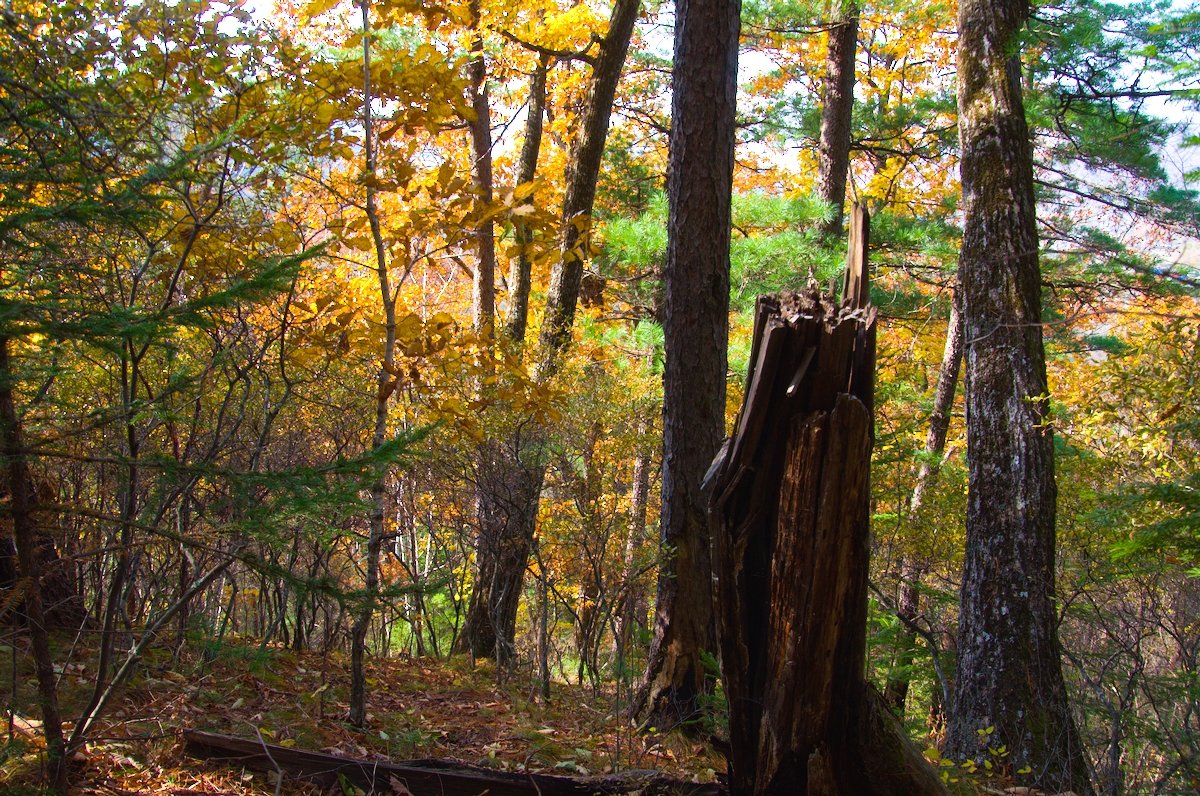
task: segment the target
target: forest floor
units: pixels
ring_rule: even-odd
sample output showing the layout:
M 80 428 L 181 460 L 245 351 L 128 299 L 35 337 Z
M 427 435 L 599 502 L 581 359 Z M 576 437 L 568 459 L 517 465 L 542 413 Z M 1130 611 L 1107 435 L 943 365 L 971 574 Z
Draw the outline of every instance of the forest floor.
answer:
M 501 685 L 489 664 L 406 658 L 374 658 L 368 662 L 368 732 L 355 731 L 347 724 L 349 676 L 345 658 L 227 642 L 175 657 L 167 649 L 150 652 L 100 721 L 73 777 L 73 791 L 82 794 L 168 794 L 175 796 L 317 793 L 316 788 L 286 781 L 278 792 L 275 777 L 223 763 L 197 760 L 186 755 L 181 734 L 186 730 L 202 730 L 303 749 L 394 762 L 419 758 L 450 759 L 500 770 L 582 775 L 649 768 L 686 781 L 712 781 L 725 761 L 704 745 L 677 734 L 639 733 L 623 716 L 628 697 L 603 688 L 554 683 L 549 701 L 538 701 L 530 677 L 517 674 Z M 0 793 L 37 794 L 42 751 L 36 681 L 26 640 L 0 640 L 0 704 L 5 710 L 0 731 Z M 60 678 L 64 717 L 75 717 L 86 702 L 93 680 L 87 663 L 67 663 Z M 91 661 L 77 652 L 71 660 Z

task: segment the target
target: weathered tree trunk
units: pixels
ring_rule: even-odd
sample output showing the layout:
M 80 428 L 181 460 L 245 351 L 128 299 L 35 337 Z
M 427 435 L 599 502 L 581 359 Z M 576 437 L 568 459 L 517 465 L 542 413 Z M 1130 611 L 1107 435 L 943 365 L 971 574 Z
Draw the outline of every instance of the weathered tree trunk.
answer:
M 865 270 L 865 212 L 858 212 L 852 229 L 862 235 L 853 247 L 843 303 L 815 291 L 759 299 L 745 399 L 733 437 L 725 443 L 708 474 L 722 672 L 730 708 L 730 789 L 732 794 L 921 794 L 945 792 L 936 774 L 909 743 L 879 697 L 864 681 L 874 363 L 875 311 L 869 304 Z
M 535 528 L 537 503 L 542 480 L 520 456 L 528 441 L 515 434 L 504 440 L 491 439 L 481 445 L 477 455 L 476 502 L 476 571 L 463 630 L 455 647 L 458 652 L 469 652 L 476 657 L 493 657 L 503 662 L 512 650 L 517 604 L 503 595 L 519 596 L 524 570 Z M 521 249 L 510 270 L 509 303 L 504 326 L 504 343 L 520 353 L 527 327 L 532 258 L 529 250 L 533 233 L 518 219 L 514 233 Z M 548 62 L 543 58 L 531 78 L 528 116 L 516 179 L 518 186 L 533 181 L 541 145 Z M 478 290 L 475 297 L 477 302 L 484 298 Z M 485 258 L 481 240 L 480 260 Z
M 822 233 L 829 238 L 839 238 L 842 233 L 850 157 L 855 74 L 855 60 L 859 19 L 859 10 L 856 0 L 841 0 L 837 15 L 829 30 L 820 133 L 818 148 L 818 171 L 817 186 L 818 196 L 832 206 L 832 215 L 822 228 Z
M 662 549 L 653 636 L 641 702 L 648 705 L 647 723 L 667 730 L 697 717 L 700 697 L 711 688 L 702 655 L 715 647 L 712 607 L 710 549 L 702 476 L 724 438 L 728 329 L 730 223 L 735 126 L 737 51 L 740 28 L 740 3 L 715 0 L 681 0 L 676 4 L 672 113 L 668 177 L 668 246 L 665 272 L 662 515 Z
M 476 472 L 477 515 L 480 522 L 475 546 L 476 568 L 467 614 L 456 651 L 469 652 L 476 657 L 489 657 L 506 664 L 514 653 L 515 629 L 520 594 L 536 525 L 536 514 L 545 468 L 536 462 L 522 460 L 523 450 L 529 443 L 519 436 L 512 436 L 507 442 L 481 446 L 477 455 Z M 523 455 L 531 457 L 527 449 Z
M 959 5 L 958 94 L 964 233 L 959 265 L 965 340 L 965 385 L 969 472 L 966 548 L 961 593 L 955 704 L 948 727 L 947 754 L 954 758 L 988 759 L 990 750 L 1004 746 L 1016 782 L 1053 791 L 1092 792 L 1080 740 L 1070 711 L 1062 673 L 1055 604 L 1055 500 L 1054 452 L 1041 326 L 1041 292 L 1030 137 L 1025 118 L 1020 84 L 1019 39 L 1030 10 L 1027 0 L 964 0 Z
M 508 772 L 449 760 L 431 759 L 411 760 L 398 763 L 376 759 L 365 759 L 299 749 L 264 743 L 261 739 L 245 739 L 193 730 L 183 733 L 187 753 L 204 760 L 229 760 L 234 766 L 278 774 L 288 783 L 320 784 L 325 789 L 345 789 L 348 784 L 371 793 L 406 792 L 444 796 L 596 796 L 624 794 L 677 794 L 681 796 L 721 796 L 719 784 L 686 782 L 650 771 L 629 771 L 600 776 L 570 777 L 534 772 Z

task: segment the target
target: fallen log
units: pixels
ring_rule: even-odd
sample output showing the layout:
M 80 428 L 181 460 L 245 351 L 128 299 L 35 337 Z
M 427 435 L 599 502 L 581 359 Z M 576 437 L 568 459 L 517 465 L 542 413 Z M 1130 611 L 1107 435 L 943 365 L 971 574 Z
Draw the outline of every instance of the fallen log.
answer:
M 653 771 L 632 771 L 603 776 L 571 777 L 530 772 L 505 772 L 448 760 L 425 759 L 396 762 L 364 759 L 285 747 L 254 740 L 194 730 L 184 732 L 185 752 L 198 759 L 227 761 L 254 771 L 275 772 L 287 780 L 310 782 L 326 787 L 335 786 L 344 781 L 370 792 L 446 796 L 475 796 L 486 793 L 490 796 L 589 796 L 593 794 L 677 794 L 681 796 L 722 796 L 724 789 L 715 783 L 692 783 L 674 779 Z

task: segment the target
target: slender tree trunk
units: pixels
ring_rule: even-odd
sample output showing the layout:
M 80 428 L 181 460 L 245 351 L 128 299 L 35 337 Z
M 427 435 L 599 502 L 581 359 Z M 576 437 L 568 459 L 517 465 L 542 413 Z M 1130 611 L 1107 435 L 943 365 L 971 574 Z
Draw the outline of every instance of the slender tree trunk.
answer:
M 134 404 L 140 379 L 140 362 L 149 344 L 144 344 L 139 352 L 131 341 L 126 341 L 123 348 L 120 366 L 121 397 L 126 419 L 124 427 L 127 462 L 124 467 L 124 480 L 119 493 L 119 527 L 114 564 L 106 592 L 95 679 L 87 706 L 82 712 L 83 716 L 93 715 L 98 709 L 109 684 L 117 633 L 116 623 L 123 606 L 123 596 L 130 577 L 134 536 L 134 523 L 138 512 L 140 439 L 134 419 Z M 77 722 L 68 740 L 67 755 L 84 742 L 83 722 Z
M 900 592 L 896 607 L 896 615 L 902 621 L 896 642 L 896 655 L 888 672 L 883 697 L 885 703 L 900 718 L 904 717 L 907 698 L 911 682 L 911 668 L 916 657 L 916 634 L 909 628 L 909 624 L 916 621 L 920 606 L 920 584 L 924 571 L 912 556 L 907 556 L 901 560 Z
M 190 585 L 193 577 L 192 568 L 193 562 L 186 546 L 182 542 L 178 545 L 179 557 L 179 564 L 177 588 L 179 594 L 185 593 Z M 190 531 L 191 494 L 190 490 L 182 495 L 177 511 L 177 520 L 176 531 L 180 539 L 188 538 Z M 188 625 L 190 620 L 190 603 L 180 610 L 177 621 L 174 657 L 177 661 L 186 641 Z
M 549 575 L 546 569 L 545 563 L 540 554 L 540 548 L 535 538 L 533 546 L 533 553 L 538 565 L 538 620 L 537 652 L 539 693 L 544 703 L 551 697 L 551 681 L 549 661 L 550 648 L 549 629 Z
M 531 283 L 533 232 L 523 218 L 519 217 L 514 222 L 514 234 L 518 247 L 517 257 L 512 261 L 509 278 L 509 304 L 505 322 L 505 331 L 508 341 L 517 348 L 524 342 L 528 317 L 528 306 Z M 518 187 L 531 184 L 535 177 L 543 133 L 543 122 L 546 100 L 546 83 L 549 64 L 548 58 L 543 56 L 531 76 L 525 132 L 515 178 Z M 521 203 L 532 206 L 533 197 L 531 192 Z
M 478 512 L 489 521 L 480 527 L 476 542 L 476 574 L 462 635 L 456 648 L 479 656 L 503 658 L 512 652 L 519 596 L 536 526 L 537 507 L 545 472 L 540 428 L 530 436 L 515 435 L 480 461 L 480 478 L 492 481 L 482 493 L 496 505 L 480 505 Z M 550 287 L 540 332 L 534 379 L 545 382 L 557 372 L 570 339 L 587 250 L 587 237 L 612 106 L 641 0 L 617 0 L 611 15 L 609 31 L 601 43 L 580 125 L 580 132 L 568 166 L 559 257 L 552 270 Z
M 474 33 L 472 40 L 472 58 L 469 69 L 474 117 L 471 121 L 472 182 L 485 219 L 475 230 L 477 261 L 474 280 L 473 303 L 474 328 L 489 353 L 494 342 L 495 310 L 495 272 L 496 266 L 493 223 L 486 211 L 493 198 L 490 110 L 486 81 L 486 65 L 480 21 L 480 2 L 473 0 L 470 4 L 471 23 Z M 487 554 L 491 546 L 510 535 L 503 518 L 513 513 L 497 511 L 497 479 L 492 476 L 493 467 L 480 467 L 481 476 L 486 471 L 489 476 L 476 478 L 476 519 L 479 529 L 477 540 L 488 543 L 483 547 L 477 546 L 477 557 L 480 567 L 477 572 L 473 602 L 491 592 L 495 584 L 496 560 Z M 472 642 L 472 653 L 478 656 L 491 655 L 507 658 L 506 650 L 496 653 L 497 630 L 491 616 L 483 610 L 487 603 L 480 602 L 476 611 L 468 615 L 468 632 L 463 639 Z M 501 455 L 504 446 L 491 438 L 481 443 L 475 457 L 477 462 L 493 465 Z M 482 381 L 475 388 L 484 389 Z M 487 592 L 481 587 L 487 583 Z
M 569 342 L 588 250 L 596 188 L 615 95 L 638 14 L 640 0 L 616 0 L 611 14 L 609 28 L 595 60 L 588 96 L 579 124 L 580 134 L 575 143 L 566 176 L 566 185 L 563 203 L 560 255 L 553 268 L 539 337 L 536 379 L 546 381 L 557 371 Z
M 469 652 L 474 656 L 503 658 L 511 651 L 513 640 L 508 633 L 508 604 L 513 604 L 511 625 L 515 628 L 516 603 L 503 595 L 519 595 L 529 545 L 535 531 L 537 503 L 542 481 L 535 468 L 521 459 L 528 442 L 515 434 L 504 440 L 487 440 L 477 452 L 476 505 L 476 568 L 463 631 L 455 645 L 456 652 Z M 514 233 L 521 249 L 511 268 L 509 306 L 505 321 L 505 342 L 519 353 L 526 334 L 531 276 L 531 231 L 518 220 Z M 531 79 L 526 129 L 516 178 L 519 186 L 533 181 L 542 137 L 548 62 L 542 58 Z M 518 572 L 499 562 L 501 558 L 521 561 Z M 504 642 L 497 648 L 497 638 Z M 532 195 L 524 200 L 532 203 Z
M 389 399 L 397 384 L 394 369 L 396 332 L 396 292 L 391 285 L 386 248 L 382 235 L 375 194 L 376 153 L 373 139 L 372 90 L 370 75 L 370 0 L 359 0 L 362 15 L 364 100 L 363 106 L 366 212 L 373 242 L 378 288 L 385 315 L 385 334 L 382 365 L 378 374 L 372 445 L 372 450 L 379 450 L 387 441 Z M 367 635 L 376 606 L 379 576 L 379 560 L 385 529 L 385 496 L 386 466 L 377 462 L 377 474 L 369 489 L 372 499 L 367 541 L 363 600 L 351 629 L 351 673 L 349 718 L 352 725 L 361 729 L 366 724 L 366 681 L 364 667 Z
M 490 344 L 494 335 L 496 259 L 493 224 L 489 210 L 493 200 L 493 179 L 490 105 L 487 84 L 487 74 L 480 23 L 480 0 L 471 0 L 470 10 L 473 33 L 471 49 L 472 58 L 468 70 L 471 83 L 471 97 L 474 116 L 470 123 L 472 166 L 472 182 L 484 219 L 475 229 L 478 262 L 475 271 L 473 287 L 473 311 L 475 332 Z
M 911 521 L 923 506 L 925 494 L 935 481 L 939 472 L 949 428 L 962 358 L 963 339 L 960 306 L 957 285 L 953 292 L 945 343 L 925 445 L 912 494 L 905 512 L 906 521 Z M 910 682 L 909 668 L 915 656 L 915 634 L 907 627 L 920 613 L 920 587 L 924 566 L 910 553 L 901 561 L 901 592 L 896 611 L 905 626 L 900 632 L 898 644 L 900 651 L 895 673 L 889 673 L 884 696 L 887 703 L 898 715 L 903 716 Z
M 639 443 L 651 433 L 651 418 L 643 416 L 638 419 L 637 436 L 639 447 L 634 463 L 630 501 L 628 535 L 624 551 L 621 581 L 621 592 L 616 612 L 616 626 L 614 634 L 614 641 L 619 656 L 627 656 L 632 640 L 632 631 L 638 620 L 638 606 L 645 606 L 646 598 L 638 582 L 638 562 L 645 542 L 652 459 L 650 451 Z M 643 612 L 642 623 L 646 619 Z
M 961 306 L 956 285 L 954 292 L 944 348 L 924 450 L 925 455 L 919 467 L 915 485 L 906 511 L 910 517 L 919 512 L 924 503 L 925 494 L 935 481 L 941 467 L 941 457 L 945 449 L 963 354 L 963 335 Z
M 1041 293 L 1030 138 L 1021 97 L 1019 37 L 1030 10 L 1026 0 L 962 0 L 959 7 L 958 100 L 965 229 L 958 271 L 963 301 L 969 477 L 966 551 L 962 578 L 955 702 L 948 727 L 947 752 L 953 758 L 988 759 L 990 749 L 1006 748 L 1015 781 L 1055 792 L 1093 793 L 1080 740 L 1070 711 L 1062 673 L 1055 604 L 1055 483 L 1053 442 L 1041 326 Z
M 707 503 L 700 484 L 724 437 L 728 333 L 730 228 L 735 131 L 736 79 L 741 3 L 716 0 L 681 0 L 676 5 L 672 114 L 668 186 L 669 205 L 664 324 L 665 341 L 662 502 L 662 551 L 654 631 L 645 678 L 643 703 L 648 705 L 648 721 L 663 730 L 694 720 L 700 709 L 700 698 L 712 685 L 702 657 L 716 648 L 712 600 Z
M 817 192 L 820 198 L 831 205 L 832 215 L 822 227 L 822 233 L 828 238 L 840 238 L 843 233 L 844 208 L 847 188 L 851 140 L 859 9 L 856 0 L 841 0 L 836 19 L 829 30 L 818 154 Z
M 36 535 L 31 514 L 32 500 L 28 467 L 21 437 L 20 421 L 16 410 L 13 387 L 15 378 L 10 363 L 9 338 L 0 338 L 0 440 L 4 461 L 4 476 L 8 483 L 9 509 L 17 558 L 17 588 L 23 592 L 23 607 L 30 635 L 41 708 L 50 786 L 57 793 L 66 793 L 68 785 L 66 747 L 58 701 L 57 680 L 53 667 L 42 597 L 41 570 L 38 564 Z
M 576 649 L 578 658 L 577 681 L 582 684 L 585 674 L 595 685 L 599 677 L 598 650 L 605 626 L 607 599 L 603 564 L 599 562 L 597 554 L 585 544 L 583 548 L 584 555 L 581 563 L 587 569 L 579 585 L 577 608 L 574 612 Z M 605 532 L 598 508 L 602 487 L 595 459 L 595 448 L 604 431 L 599 421 L 593 421 L 581 452 L 582 472 L 575 485 L 576 503 L 579 508 L 579 535 L 582 540 L 600 539 Z

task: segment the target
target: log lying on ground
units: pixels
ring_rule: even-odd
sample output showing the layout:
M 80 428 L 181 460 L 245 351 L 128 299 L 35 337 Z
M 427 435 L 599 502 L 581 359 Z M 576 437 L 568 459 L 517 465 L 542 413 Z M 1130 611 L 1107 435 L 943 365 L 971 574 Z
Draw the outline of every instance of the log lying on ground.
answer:
M 722 675 L 730 708 L 730 791 L 737 796 L 764 794 L 866 796 L 943 794 L 944 786 L 864 680 L 867 599 L 869 492 L 876 312 L 867 299 L 864 246 L 847 277 L 847 302 L 816 290 L 759 299 L 745 400 L 735 429 L 707 475 Z
M 440 796 L 475 796 L 486 793 L 490 796 L 587 796 L 593 794 L 678 794 L 682 796 L 718 796 L 725 791 L 717 784 L 683 782 L 652 771 L 633 771 L 613 775 L 575 778 L 537 773 L 506 772 L 444 760 L 413 760 L 400 763 L 361 759 L 291 748 L 224 735 L 191 730 L 184 733 L 187 754 L 200 759 L 229 761 L 247 769 L 276 773 L 286 780 L 313 782 L 330 788 L 343 780 L 370 792 L 387 793 L 436 794 Z

